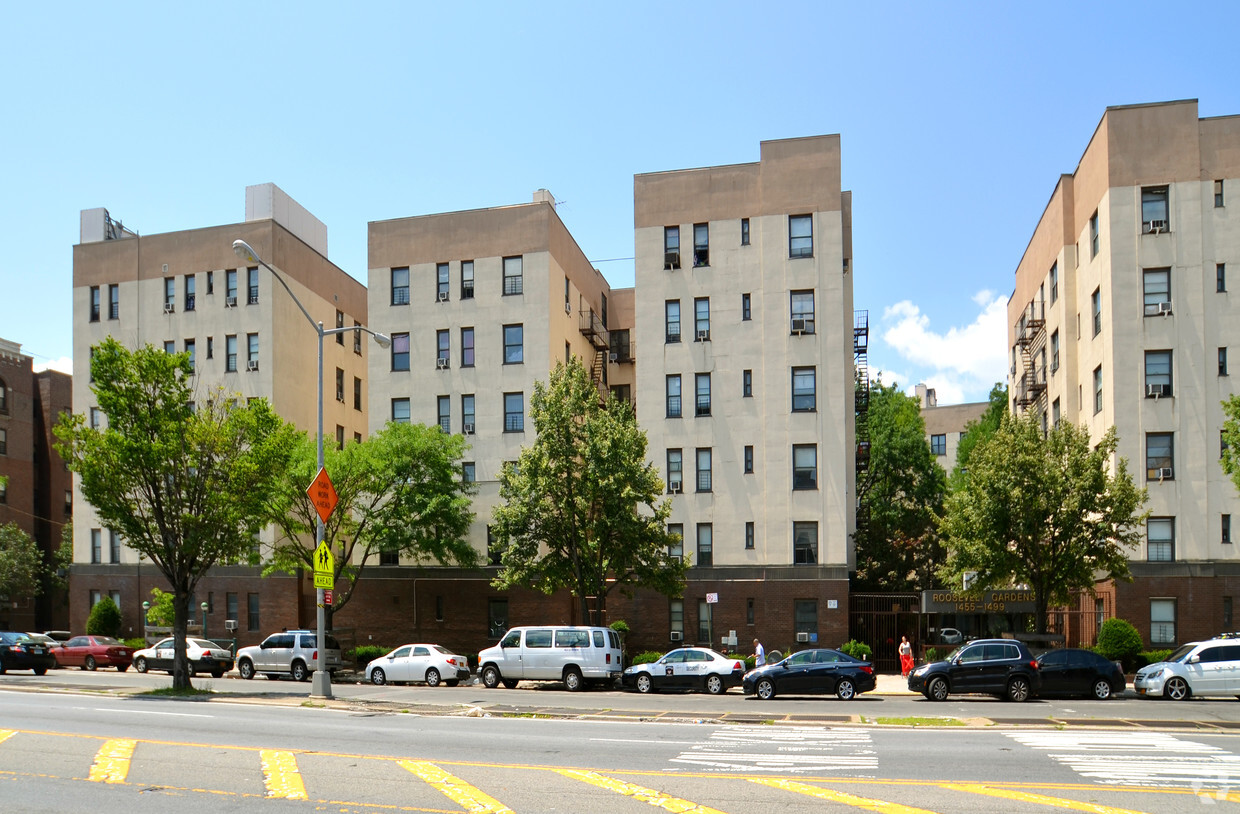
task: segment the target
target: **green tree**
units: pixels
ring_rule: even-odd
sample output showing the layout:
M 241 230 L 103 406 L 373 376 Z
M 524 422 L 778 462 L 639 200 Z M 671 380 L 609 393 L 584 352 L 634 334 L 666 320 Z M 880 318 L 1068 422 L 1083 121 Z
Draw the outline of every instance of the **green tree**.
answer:
M 1130 669 L 1143 648 L 1143 642 L 1140 635 L 1134 626 L 1126 620 L 1115 618 L 1104 620 L 1098 634 L 1095 650 L 1109 660 L 1121 661 L 1126 669 Z
M 446 434 L 437 426 L 391 423 L 361 443 L 347 443 L 343 449 L 325 449 L 325 465 L 340 501 L 325 526 L 324 540 L 335 556 L 336 579 L 345 585 L 334 592 L 333 605 L 327 609 L 326 622 L 330 630 L 332 613 L 344 607 L 354 595 L 365 567 L 383 552 L 398 553 L 407 561 L 477 566 L 478 554 L 467 538 L 474 516 L 470 503 L 477 486 L 463 480 L 462 459 L 467 446 L 463 436 Z M 282 475 L 270 508 L 271 516 L 282 532 L 266 567 L 267 572 L 301 569 L 313 572 L 314 532 L 319 517 L 305 490 L 317 473 L 317 452 L 315 440 L 304 436 L 292 451 L 291 463 Z
M 516 466 L 505 466 L 500 475 L 500 503 L 493 511 L 493 530 L 502 551 L 502 569 L 493 583 L 497 588 L 531 587 L 548 594 L 567 588 L 579 601 L 583 620 L 595 620 L 589 605 L 592 597 L 601 616 L 609 591 L 618 588 L 627 595 L 636 587 L 650 588 L 671 597 L 683 592 L 686 563 L 670 555 L 666 521 L 671 511 L 670 500 L 660 500 L 665 486 L 655 467 L 646 462 L 647 440 L 628 405 L 611 398 L 600 405 L 600 392 L 576 357 L 568 365 L 558 364 L 548 383 L 536 382 L 529 411 L 537 439 L 523 450 Z
M 155 627 L 172 627 L 175 619 L 174 595 L 153 587 L 150 593 L 151 598 L 149 608 L 146 612 L 147 623 Z
M 941 512 L 946 486 L 946 475 L 931 453 L 918 401 L 899 390 L 898 385 L 884 386 L 880 380 L 871 386 L 867 420 L 870 439 L 869 467 L 858 479 L 859 504 L 869 521 L 858 530 L 855 541 L 857 567 L 853 583 L 855 589 L 874 591 L 907 591 L 934 588 L 934 572 L 942 557 L 934 516 Z
M 961 488 L 968 475 L 969 461 L 975 447 L 992 436 L 998 430 L 1003 416 L 1009 412 L 1008 401 L 1008 389 L 1006 383 L 996 383 L 990 392 L 988 399 L 988 407 L 978 419 L 967 422 L 956 449 L 956 460 L 949 481 L 949 488 L 953 491 Z
M 86 626 L 86 634 L 91 635 L 106 636 L 115 638 L 119 635 L 122 625 L 121 611 L 110 596 L 104 596 L 92 607 Z
M 103 429 L 90 428 L 82 415 L 65 416 L 56 429 L 59 453 L 79 477 L 84 498 L 94 507 L 101 523 L 122 535 L 127 545 L 155 564 L 167 580 L 174 596 L 175 654 L 173 688 L 184 689 L 191 687 L 184 642 L 191 611 L 189 601 L 200 579 L 215 563 L 254 560 L 253 538 L 263 525 L 274 481 L 284 469 L 297 433 L 274 413 L 266 401 L 231 398 L 217 389 L 195 404 L 193 371 L 187 354 L 170 354 L 149 345 L 131 352 L 109 337 L 96 348 L 91 360 L 92 390 L 107 423 Z
M 27 533 L 14 523 L 8 523 L 0 526 L 0 597 L 29 596 L 33 585 L 37 589 L 40 583 L 39 577 L 43 571 L 42 557 L 37 545 Z
M 1066 604 L 1074 591 L 1092 588 L 1098 578 L 1129 578 L 1127 552 L 1138 544 L 1146 514 L 1139 514 L 1147 493 L 1137 488 L 1128 472 L 1126 459 L 1115 457 L 1117 438 L 1113 427 L 1094 448 L 1086 429 L 1064 422 L 1043 437 L 1038 418 L 1032 413 L 1020 418 L 1005 414 L 996 433 L 972 449 L 967 483 L 949 496 L 940 526 L 950 553 L 940 575 L 953 583 L 966 571 L 976 571 L 975 591 L 1025 585 L 1034 593 L 1037 633 L 1046 632 L 1048 606 Z
M 1240 491 L 1240 395 L 1233 395 L 1222 402 L 1224 417 L 1222 432 L 1223 448 L 1221 462 L 1224 471 L 1228 474 L 1237 490 Z

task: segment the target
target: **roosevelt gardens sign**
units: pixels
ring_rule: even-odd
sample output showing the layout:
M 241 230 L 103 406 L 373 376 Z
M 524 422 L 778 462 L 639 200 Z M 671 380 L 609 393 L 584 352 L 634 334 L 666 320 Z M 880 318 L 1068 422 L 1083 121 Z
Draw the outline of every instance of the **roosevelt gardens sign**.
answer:
M 968 594 L 946 590 L 931 590 L 922 592 L 921 609 L 922 613 L 1035 613 L 1034 596 L 1032 590 L 1014 589 L 1007 589 Z

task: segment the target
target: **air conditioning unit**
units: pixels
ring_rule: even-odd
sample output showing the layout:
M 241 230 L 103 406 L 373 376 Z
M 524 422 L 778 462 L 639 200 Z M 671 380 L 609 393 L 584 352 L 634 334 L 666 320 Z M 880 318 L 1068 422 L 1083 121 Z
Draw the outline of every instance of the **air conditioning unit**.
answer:
M 1163 302 L 1158 304 L 1158 314 L 1164 316 L 1172 314 L 1172 302 Z
M 437 369 L 445 369 L 449 368 L 449 359 L 444 357 L 438 357 L 436 363 Z
M 619 353 L 609 353 L 609 361 L 614 364 L 619 361 Z
M 809 633 L 805 632 L 800 632 L 796 634 L 796 641 L 799 643 L 803 643 L 808 642 L 810 637 Z
M 226 298 L 225 303 L 225 307 L 231 308 L 235 308 L 237 305 L 237 299 L 234 295 Z
M 1169 467 L 1158 468 L 1158 480 L 1161 481 L 1173 478 L 1173 468 Z
M 665 252 L 665 262 L 664 269 L 667 270 L 676 269 L 680 268 L 680 255 L 678 251 L 672 252 Z
M 1147 397 L 1158 398 L 1170 395 L 1170 385 L 1164 384 L 1147 384 Z
M 448 292 L 444 291 L 438 293 L 438 302 L 448 302 L 449 298 Z
M 1167 220 L 1151 220 L 1149 223 L 1149 233 L 1154 234 L 1159 234 L 1167 231 Z
M 236 619 L 226 619 L 224 625 L 226 630 L 231 632 L 236 631 L 238 627 L 238 623 Z
M 806 320 L 803 318 L 793 318 L 791 321 L 791 332 L 794 334 L 803 334 L 806 329 Z
M 682 491 L 683 485 L 681 481 L 677 481 L 669 484 L 669 492 L 673 494 L 680 494 Z
M 252 371 L 257 371 L 259 368 L 259 364 L 258 360 L 249 360 L 247 363 L 247 370 Z
M 669 638 L 671 642 L 672 641 L 678 642 L 683 640 L 683 632 L 674 630 L 670 632 Z
M 475 430 L 475 425 L 472 423 L 463 423 L 463 434 L 468 435 L 474 434 Z
M 166 302 L 163 307 L 163 312 L 166 314 L 171 314 L 175 313 L 175 307 L 174 303 Z
M 564 303 L 565 313 L 571 315 L 572 309 L 570 302 L 567 301 Z
M 709 330 L 699 330 L 697 333 L 697 341 L 709 341 L 710 337 L 710 333 Z

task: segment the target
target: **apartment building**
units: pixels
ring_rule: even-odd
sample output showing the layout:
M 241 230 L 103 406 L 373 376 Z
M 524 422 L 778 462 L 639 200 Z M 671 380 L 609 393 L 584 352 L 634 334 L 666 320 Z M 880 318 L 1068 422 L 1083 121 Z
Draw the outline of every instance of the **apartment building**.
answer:
M 944 405 L 938 405 L 936 390 L 923 383 L 915 385 L 915 393 L 920 406 L 928 443 L 936 461 L 950 477 L 956 465 L 959 442 L 964 435 L 969 423 L 980 419 L 989 406 L 989 402 L 979 402 Z
M 246 187 L 245 222 L 140 236 L 99 208 L 81 212 L 81 243 L 73 249 L 73 406 L 95 426 L 107 422 L 94 401 L 89 370 L 91 348 L 109 335 L 130 348 L 148 344 L 190 354 L 200 394 L 221 385 L 241 398 L 267 397 L 278 414 L 309 434 L 317 431 L 317 337 L 294 301 L 265 268 L 240 266 L 231 244 L 240 237 L 277 271 L 314 319 L 329 327 L 362 324 L 367 314 L 367 289 L 327 259 L 327 227 L 272 183 Z M 161 574 L 101 523 L 85 500 L 75 500 L 74 561 L 70 583 L 72 630 L 83 630 L 91 608 L 105 594 L 121 607 L 125 635 L 141 635 L 142 604 L 153 587 L 168 588 Z M 242 643 L 254 641 L 270 630 L 309 624 L 315 619 L 315 592 L 309 581 L 288 577 L 261 578 L 257 568 L 221 565 L 200 584 L 194 607 L 206 602 L 207 635 L 224 635 L 227 620 L 234 620 Z M 367 343 L 359 332 L 327 339 L 324 345 L 324 429 L 327 444 L 362 438 L 367 428 Z
M 0 525 L 14 524 L 36 542 L 46 564 L 52 563 L 61 543 L 65 524 L 70 520 L 73 506 L 71 477 L 55 450 L 53 429 L 61 413 L 70 410 L 70 376 L 51 370 L 34 373 L 32 357 L 21 352 L 21 344 L 0 338 Z M 49 583 L 43 583 L 40 590 L 0 597 L 0 630 L 39 630 L 63 628 L 69 619 L 66 598 Z
M 1222 413 L 1220 403 L 1235 392 L 1227 354 L 1240 344 L 1240 328 L 1226 275 L 1240 263 L 1240 219 L 1234 194 L 1240 189 L 1240 116 L 1199 118 L 1196 100 L 1107 108 L 1074 172 L 1061 175 L 1018 266 L 1008 310 L 1012 409 L 1040 416 L 1044 428 L 1065 420 L 1084 425 L 1096 439 L 1114 425 L 1119 435 L 1119 452 L 1138 484 L 1148 489 L 1150 516 L 1141 547 L 1130 554 L 1134 582 L 1101 583 L 1098 609 L 1113 601 L 1115 614 L 1134 623 L 1150 647 L 1165 647 L 1235 629 L 1233 602 L 1240 594 L 1240 563 L 1232 531 L 1232 517 L 1240 515 L 1240 497 L 1220 466 Z
M 634 330 L 642 351 L 637 366 L 637 417 L 648 436 L 650 460 L 662 470 L 673 505 L 670 528 L 682 536 L 682 554 L 692 562 L 683 599 L 645 598 L 640 613 L 645 626 L 667 631 L 649 644 L 660 647 L 679 640 L 717 646 L 734 632 L 743 647 L 755 637 L 781 649 L 799 642 L 838 645 L 848 634 L 848 571 L 854 562 L 855 466 L 851 196 L 841 189 L 838 135 L 761 142 L 759 162 L 636 175 L 634 185 L 636 278 Z

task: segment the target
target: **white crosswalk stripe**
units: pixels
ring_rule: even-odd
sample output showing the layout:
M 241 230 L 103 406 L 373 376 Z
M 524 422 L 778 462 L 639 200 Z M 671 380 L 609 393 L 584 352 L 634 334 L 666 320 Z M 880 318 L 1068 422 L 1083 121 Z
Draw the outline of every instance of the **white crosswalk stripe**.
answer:
M 877 770 L 878 760 L 869 732 L 863 729 L 848 727 L 800 727 L 736 726 L 715 731 L 708 741 L 694 746 L 671 759 L 671 763 L 731 771 L 774 771 L 790 773 L 828 771 L 846 772 Z

